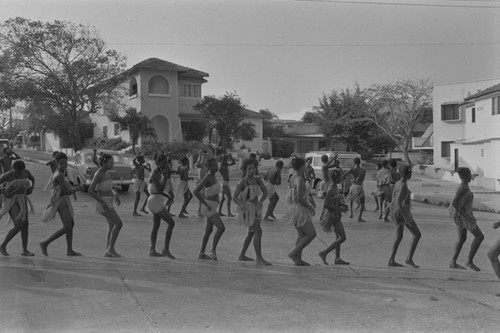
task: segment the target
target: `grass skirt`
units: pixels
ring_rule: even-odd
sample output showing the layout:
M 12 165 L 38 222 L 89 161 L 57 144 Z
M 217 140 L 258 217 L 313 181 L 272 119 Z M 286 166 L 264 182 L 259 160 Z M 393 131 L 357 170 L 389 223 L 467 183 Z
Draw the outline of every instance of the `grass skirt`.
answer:
M 154 214 L 155 214 L 159 213 L 165 209 L 166 209 L 167 198 L 161 194 L 151 194 L 148 199 L 147 202 L 147 206 L 150 212 Z

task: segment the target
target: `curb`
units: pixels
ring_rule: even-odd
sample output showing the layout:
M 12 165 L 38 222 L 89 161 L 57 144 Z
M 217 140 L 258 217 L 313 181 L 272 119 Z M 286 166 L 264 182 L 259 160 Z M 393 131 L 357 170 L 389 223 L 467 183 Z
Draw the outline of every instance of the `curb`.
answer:
M 453 199 L 432 195 L 419 194 L 411 193 L 411 200 L 417 202 L 434 205 L 436 206 L 449 207 Z M 490 213 L 500 214 L 500 211 L 495 209 L 480 202 L 474 202 L 472 207 L 473 211 L 487 212 Z
M 22 158 L 23 160 L 35 163 L 41 164 L 45 164 L 49 161 L 45 161 L 28 157 L 23 156 Z

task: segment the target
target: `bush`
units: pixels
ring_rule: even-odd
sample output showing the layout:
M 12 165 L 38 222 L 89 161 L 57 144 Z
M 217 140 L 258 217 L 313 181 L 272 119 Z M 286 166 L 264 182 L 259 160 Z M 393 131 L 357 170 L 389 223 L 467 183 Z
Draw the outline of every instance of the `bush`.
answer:
M 260 157 L 266 160 L 267 160 L 271 159 L 271 155 L 268 153 L 264 153 L 260 155 Z
M 272 145 L 273 155 L 274 157 L 283 158 L 288 158 L 294 151 L 294 141 L 285 139 L 279 139 L 275 140 L 272 140 Z
M 124 149 L 130 146 L 130 144 L 124 141 L 120 138 L 92 138 L 90 139 L 86 139 L 84 143 L 83 148 L 87 148 L 90 149 L 95 148 L 109 150 L 115 150 L 115 151 Z
M 151 141 L 147 141 L 142 143 L 139 151 L 145 156 L 152 159 L 157 152 L 168 152 L 171 154 L 172 158 L 177 160 L 188 153 L 192 154 L 197 156 L 199 150 L 208 149 L 209 146 L 204 145 L 202 142 L 198 141 L 176 142 L 168 143 L 156 143 Z

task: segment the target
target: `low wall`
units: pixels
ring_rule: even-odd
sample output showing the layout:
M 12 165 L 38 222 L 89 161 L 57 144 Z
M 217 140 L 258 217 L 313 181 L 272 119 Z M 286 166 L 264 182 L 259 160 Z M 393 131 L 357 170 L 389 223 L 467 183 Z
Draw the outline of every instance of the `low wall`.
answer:
M 461 181 L 458 175 L 458 173 L 453 170 L 443 169 L 444 168 L 435 167 L 432 165 L 414 165 L 413 168 L 413 173 L 418 174 L 424 174 L 432 178 L 440 179 L 452 182 L 459 184 Z M 491 190 L 500 191 L 500 179 L 496 179 L 485 177 L 481 177 L 473 174 L 473 178 L 470 183 L 471 186 L 483 188 Z

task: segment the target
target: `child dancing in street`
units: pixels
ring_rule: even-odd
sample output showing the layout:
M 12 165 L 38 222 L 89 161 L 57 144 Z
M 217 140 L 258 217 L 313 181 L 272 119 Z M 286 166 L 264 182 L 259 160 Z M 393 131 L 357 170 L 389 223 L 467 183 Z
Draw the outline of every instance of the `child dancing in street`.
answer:
M 20 254 L 26 256 L 34 256 L 34 254 L 28 250 L 28 240 L 29 230 L 28 211 L 33 212 L 33 205 L 28 197 L 33 191 L 35 180 L 30 171 L 26 169 L 25 163 L 21 160 L 16 160 L 13 164 L 13 169 L 3 174 L 0 178 L 0 184 L 7 184 L 1 191 L 4 197 L 3 207 L 0 212 L 0 219 L 8 213 L 11 219 L 1 219 L 9 225 L 12 221 L 14 226 L 9 230 L 4 240 L 0 246 L 0 254 L 7 256 L 9 255 L 6 248 L 11 239 L 21 231 L 21 236 L 23 252 Z
M 52 180 L 52 193 L 49 205 L 42 215 L 42 221 L 46 223 L 51 220 L 55 219 L 56 214 L 59 213 L 63 227 L 57 231 L 47 239 L 40 243 L 41 250 L 44 255 L 48 255 L 47 249 L 51 242 L 57 239 L 63 235 L 66 235 L 67 252 L 66 256 L 81 256 L 81 253 L 74 251 L 73 244 L 74 212 L 70 197 L 69 195 L 85 189 L 84 185 L 72 186 L 65 177 L 67 166 L 67 155 L 64 153 L 58 153 L 55 158 L 57 169 L 51 178 Z
M 199 259 L 211 259 L 217 262 L 216 248 L 221 237 L 225 230 L 225 227 L 220 217 L 217 212 L 219 195 L 221 192 L 221 186 L 215 175 L 218 170 L 218 164 L 215 158 L 210 158 L 207 162 L 208 172 L 194 190 L 194 195 L 199 199 L 202 204 L 202 213 L 206 219 L 205 231 L 202 240 L 202 244 L 199 255 Z M 214 224 L 218 230 L 214 234 L 211 252 L 208 256 L 205 253 L 206 247 L 210 236 L 213 230 Z M 204 195 L 200 194 L 203 190 Z
M 332 172 L 331 179 L 332 183 L 327 192 L 325 197 L 324 206 L 320 219 L 321 227 L 322 225 L 324 231 L 328 233 L 332 232 L 332 226 L 336 236 L 336 240 L 324 250 L 319 253 L 319 255 L 325 265 L 328 265 L 326 257 L 331 251 L 335 250 L 335 259 L 334 263 L 337 265 L 347 265 L 350 263 L 341 259 L 340 254 L 340 248 L 342 243 L 345 242 L 346 238 L 344 227 L 341 221 L 341 216 L 343 212 L 347 212 L 348 207 L 344 202 L 343 193 L 336 187 L 342 180 L 342 173 L 339 169 Z
M 137 213 L 138 203 L 139 205 L 141 193 L 144 192 L 146 195 L 141 211 L 146 214 L 149 213 L 145 210 L 149 194 L 145 180 L 145 170 L 151 172 L 151 166 L 145 163 L 145 158 L 139 152 L 136 157 L 132 160 L 136 171 L 136 179 L 134 185 L 135 201 L 134 203 L 133 216 L 142 216 Z
M 238 220 L 240 224 L 249 228 L 243 244 L 238 260 L 243 261 L 254 261 L 245 255 L 252 239 L 256 256 L 256 265 L 272 265 L 263 258 L 261 248 L 262 230 L 261 226 L 262 218 L 262 205 L 267 196 L 267 190 L 260 177 L 256 177 L 257 169 L 255 163 L 252 159 L 247 159 L 243 161 L 242 170 L 246 171 L 246 176 L 237 185 L 234 195 L 234 201 L 238 206 Z
M 500 254 L 500 239 L 498 239 L 493 245 L 488 252 L 487 255 L 496 274 L 499 279 L 500 279 L 500 263 L 498 258 Z M 493 223 L 493 229 L 498 229 L 500 226 L 500 221 Z
M 170 252 L 169 247 L 175 223 L 173 219 L 167 210 L 166 204 L 168 199 L 173 200 L 165 192 L 165 187 L 167 180 L 166 173 L 168 170 L 166 167 L 168 162 L 166 154 L 161 153 L 160 154 L 156 154 L 154 158 L 156 167 L 152 172 L 149 179 L 148 189 L 150 194 L 147 205 L 149 210 L 153 215 L 153 226 L 151 234 L 151 245 L 149 255 L 155 257 L 162 256 L 166 256 L 171 259 L 176 259 Z M 161 254 L 156 251 L 156 244 L 158 232 L 160 226 L 161 220 L 164 220 L 168 225 L 165 235 L 165 242 Z
M 181 210 L 178 216 L 180 218 L 187 218 L 188 213 L 186 209 L 190 201 L 194 197 L 190 190 L 188 181 L 194 179 L 193 177 L 189 177 L 189 160 L 187 156 L 185 156 L 180 159 L 181 164 L 178 168 L 177 172 L 180 178 L 180 182 L 177 190 L 177 194 L 183 195 L 184 201 Z
M 292 225 L 296 228 L 298 235 L 294 249 L 288 254 L 289 258 L 293 261 L 295 266 L 308 266 L 311 265 L 302 259 L 302 252 L 305 247 L 311 243 L 316 236 L 316 232 L 311 220 L 311 218 L 315 212 L 315 208 L 309 198 L 308 188 L 305 183 L 305 178 L 304 174 L 305 170 L 305 161 L 301 158 L 296 158 L 292 160 L 292 165 L 294 172 L 289 181 L 289 186 L 287 196 L 288 202 L 290 206 L 287 216 L 288 223 Z
M 114 207 L 114 201 L 119 206 L 121 203 L 109 172 L 114 167 L 114 160 L 112 155 L 104 153 L 100 155 L 99 160 L 100 167 L 96 172 L 88 191 L 89 195 L 96 200 L 96 212 L 105 217 L 108 223 L 108 230 L 106 238 L 106 248 L 104 256 L 107 257 L 121 257 L 121 255 L 116 252 L 115 245 L 119 234 L 123 226 L 122 222 Z
M 467 236 L 467 231 L 471 232 L 474 236 L 469 253 L 468 260 L 465 265 L 475 271 L 480 271 L 480 268 L 475 265 L 473 261 L 474 257 L 478 250 L 480 245 L 484 239 L 484 235 L 477 224 L 476 219 L 473 214 L 472 206 L 473 202 L 473 194 L 468 185 L 472 178 L 470 169 L 465 167 L 460 167 L 457 171 L 461 180 L 461 183 L 456 192 L 455 197 L 452 203 L 449 207 L 449 211 L 457 227 L 458 236 L 453 257 L 450 263 L 450 268 L 465 269 L 462 265 L 457 264 L 457 260 L 463 245 L 465 243 Z
M 414 268 L 420 267 L 416 265 L 413 260 L 414 253 L 421 237 L 421 233 L 416 223 L 413 218 L 411 211 L 411 192 L 407 185 L 407 181 L 412 177 L 412 171 L 411 167 L 407 165 L 404 165 L 399 168 L 399 173 L 402 177 L 394 186 L 392 199 L 390 209 L 393 221 L 396 223 L 396 237 L 388 264 L 388 266 L 395 267 L 400 267 L 404 266 L 395 261 L 395 258 L 398 248 L 403 236 L 404 227 L 406 226 L 413 235 L 413 239 L 408 256 L 405 263 Z

